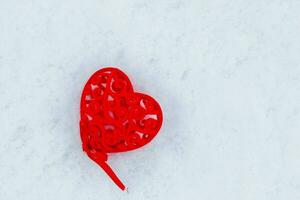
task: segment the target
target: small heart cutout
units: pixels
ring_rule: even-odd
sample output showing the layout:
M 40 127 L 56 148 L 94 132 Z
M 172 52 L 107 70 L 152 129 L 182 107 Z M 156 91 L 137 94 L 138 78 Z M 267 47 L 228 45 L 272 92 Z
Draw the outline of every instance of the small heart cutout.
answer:
M 132 85 L 127 75 L 117 68 L 109 67 L 98 70 L 94 73 L 87 82 L 83 90 L 81 98 L 81 110 L 80 131 L 83 149 L 92 160 L 105 170 L 105 171 L 122 190 L 126 188 L 106 162 L 108 158 L 107 153 L 113 153 L 129 151 L 142 147 L 151 141 L 157 134 L 161 127 L 163 119 L 162 111 L 160 105 L 150 96 L 145 94 L 134 92 Z

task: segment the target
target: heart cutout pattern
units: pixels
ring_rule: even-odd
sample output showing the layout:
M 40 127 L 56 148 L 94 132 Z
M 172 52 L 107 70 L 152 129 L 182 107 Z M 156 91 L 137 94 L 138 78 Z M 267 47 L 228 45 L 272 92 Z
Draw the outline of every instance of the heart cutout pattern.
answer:
M 124 191 L 125 187 L 107 163 L 108 156 L 107 153 L 113 153 L 129 151 L 142 147 L 151 141 L 157 134 L 162 125 L 163 117 L 160 105 L 151 97 L 145 94 L 134 92 L 132 85 L 127 75 L 117 68 L 109 67 L 98 70 L 94 73 L 87 82 L 83 90 L 81 98 L 80 113 L 81 117 L 80 124 L 80 131 L 82 142 L 83 151 L 104 170 L 119 187 Z

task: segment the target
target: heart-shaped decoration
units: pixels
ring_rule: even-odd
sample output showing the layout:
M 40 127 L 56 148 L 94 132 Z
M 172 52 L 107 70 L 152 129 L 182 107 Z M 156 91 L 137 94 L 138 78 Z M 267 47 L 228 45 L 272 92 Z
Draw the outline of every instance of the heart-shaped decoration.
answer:
M 108 157 L 107 153 L 125 152 L 139 148 L 150 142 L 157 134 L 162 124 L 163 119 L 161 107 L 153 98 L 145 94 L 134 92 L 131 82 L 125 73 L 116 68 L 109 67 L 98 70 L 94 73 L 87 82 L 84 88 L 81 99 L 81 109 L 80 132 L 82 141 L 83 149 L 92 160 L 105 170 L 105 171 L 120 188 L 124 191 L 125 187 L 106 162 Z

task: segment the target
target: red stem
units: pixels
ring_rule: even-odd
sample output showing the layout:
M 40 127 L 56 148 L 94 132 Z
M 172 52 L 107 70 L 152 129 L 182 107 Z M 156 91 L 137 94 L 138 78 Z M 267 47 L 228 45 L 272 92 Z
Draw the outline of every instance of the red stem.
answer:
M 125 186 L 117 176 L 112 169 L 106 162 L 107 158 L 106 154 L 101 155 L 105 157 L 99 157 L 99 154 L 98 156 L 88 153 L 88 156 L 102 168 L 113 181 L 121 190 L 125 190 Z
M 114 182 L 121 190 L 125 190 L 125 186 L 117 176 L 111 168 L 106 162 L 102 162 L 98 163 L 101 168 L 102 166 L 102 168 Z

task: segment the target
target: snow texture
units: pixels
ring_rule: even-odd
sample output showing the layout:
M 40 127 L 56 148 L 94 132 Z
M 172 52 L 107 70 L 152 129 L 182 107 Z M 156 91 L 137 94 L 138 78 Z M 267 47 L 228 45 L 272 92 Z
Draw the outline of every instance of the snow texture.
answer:
M 163 200 L 172 199 L 187 200 L 191 199 L 216 200 L 300 200 L 300 2 L 296 0 L 145 0 L 30 0 L 26 1 L 0 0 L 0 200 L 7 200 L 100 200 Z M 82 152 L 79 131 L 79 106 L 81 91 L 86 81 L 93 72 L 104 66 L 118 66 L 129 75 L 136 91 L 148 93 L 159 101 L 164 111 L 164 123 L 160 132 L 152 142 L 143 148 L 132 152 L 111 155 L 109 162 L 129 190 L 123 192 L 115 186 L 105 173 Z

